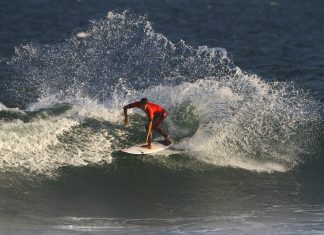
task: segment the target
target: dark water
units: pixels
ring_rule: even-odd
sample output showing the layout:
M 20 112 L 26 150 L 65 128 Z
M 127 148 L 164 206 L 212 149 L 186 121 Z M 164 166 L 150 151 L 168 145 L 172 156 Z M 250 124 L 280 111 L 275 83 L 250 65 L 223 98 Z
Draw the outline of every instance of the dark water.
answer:
M 120 1 L 1 1 L 0 54 L 0 234 L 238 234 L 324 234 L 324 146 L 323 142 L 324 54 L 324 3 L 320 1 Z M 122 106 L 144 96 L 162 105 L 171 113 L 164 125 L 171 133 L 175 141 L 173 149 L 151 156 L 130 156 L 120 153 L 121 148 L 140 142 L 144 135 L 145 117 L 139 112 L 130 113 L 130 128 L 122 127 Z

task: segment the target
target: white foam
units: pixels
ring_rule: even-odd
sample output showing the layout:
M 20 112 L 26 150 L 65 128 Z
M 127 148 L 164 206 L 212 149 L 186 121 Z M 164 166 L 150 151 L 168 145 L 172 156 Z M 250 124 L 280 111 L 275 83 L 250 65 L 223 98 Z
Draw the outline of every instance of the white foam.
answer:
M 78 32 L 76 36 L 79 38 L 85 38 L 89 36 L 90 34 L 86 32 Z
M 12 122 L 0 123 L 0 158 L 1 156 L 0 167 L 1 170 L 13 170 L 25 172 L 32 172 L 50 174 L 54 173 L 54 170 L 62 166 L 70 165 L 77 166 L 86 165 L 90 163 L 111 162 L 111 144 L 109 134 L 104 131 L 97 133 L 87 129 L 82 129 L 82 133 L 74 133 L 72 128 L 77 128 L 81 124 L 74 116 L 68 117 L 72 113 L 68 113 L 65 117 L 54 117 L 43 119 L 34 119 L 29 122 L 16 121 Z M 73 134 L 69 135 L 70 131 Z
M 74 97 L 63 97 L 59 94 L 54 94 L 48 96 L 42 97 L 35 103 L 29 105 L 26 110 L 29 111 L 36 111 L 42 109 L 51 108 L 57 104 L 61 104 L 64 103 L 72 106 L 72 110 L 68 112 L 69 118 L 72 118 L 80 122 L 87 118 L 96 118 L 112 122 L 116 122 L 120 120 L 120 115 L 121 109 L 119 108 L 108 106 L 105 104 L 101 103 L 97 100 L 91 99 L 87 97 L 82 96 L 81 94 Z
M 0 111 L 3 110 L 5 110 L 7 107 L 1 103 L 0 104 Z
M 9 108 L 4 105 L 5 104 L 0 103 L 0 111 L 6 111 L 13 112 L 17 112 L 21 113 L 22 111 L 17 108 Z

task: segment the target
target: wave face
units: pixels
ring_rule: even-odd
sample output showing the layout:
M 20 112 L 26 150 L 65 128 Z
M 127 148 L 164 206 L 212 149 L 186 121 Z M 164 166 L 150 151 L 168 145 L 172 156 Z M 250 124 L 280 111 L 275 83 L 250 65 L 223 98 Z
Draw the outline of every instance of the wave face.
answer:
M 295 167 L 305 159 L 319 135 L 323 114 L 323 107 L 305 92 L 295 87 L 293 83 L 275 82 L 266 82 L 256 75 L 241 71 L 229 58 L 224 48 L 193 47 L 182 41 L 174 43 L 161 34 L 155 32 L 145 17 L 126 12 L 109 12 L 104 19 L 92 22 L 88 30 L 60 43 L 44 45 L 32 44 L 16 48 L 16 55 L 8 62 L 14 72 L 10 87 L 16 99 L 24 100 L 28 107 L 24 110 L 10 110 L 1 104 L 0 148 L 2 157 L 1 169 L 6 170 L 18 169 L 36 172 L 52 172 L 60 166 L 110 162 L 114 151 L 137 141 L 143 133 L 142 127 L 145 121 L 135 112 L 131 113 L 132 126 L 129 130 L 121 126 L 122 115 L 121 106 L 145 96 L 149 99 L 164 106 L 170 113 L 166 124 L 176 141 L 176 152 L 210 164 L 234 167 L 263 172 L 286 171 Z

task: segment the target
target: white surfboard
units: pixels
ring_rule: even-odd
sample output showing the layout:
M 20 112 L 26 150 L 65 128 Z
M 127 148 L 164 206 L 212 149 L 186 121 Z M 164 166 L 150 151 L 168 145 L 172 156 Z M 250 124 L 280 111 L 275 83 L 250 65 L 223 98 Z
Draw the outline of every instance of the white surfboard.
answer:
M 138 144 L 134 146 L 124 149 L 120 150 L 123 152 L 131 154 L 151 154 L 156 153 L 160 151 L 164 150 L 170 147 L 173 143 L 165 143 L 165 141 L 155 141 L 157 142 L 152 142 L 152 148 L 150 149 L 146 147 L 145 148 L 145 144 Z

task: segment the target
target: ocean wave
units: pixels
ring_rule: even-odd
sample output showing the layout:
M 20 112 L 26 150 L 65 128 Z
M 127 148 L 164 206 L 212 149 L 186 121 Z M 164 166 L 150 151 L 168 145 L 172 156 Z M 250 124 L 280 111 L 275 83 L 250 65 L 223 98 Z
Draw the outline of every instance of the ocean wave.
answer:
M 322 106 L 306 92 L 298 88 L 293 83 L 266 82 L 256 75 L 243 72 L 228 57 L 227 52 L 224 48 L 193 47 L 182 41 L 172 42 L 163 35 L 155 32 L 147 18 L 126 12 L 109 12 L 105 18 L 91 23 L 85 37 L 72 37 L 64 42 L 44 45 L 32 44 L 16 48 L 16 54 L 9 63 L 15 73 L 10 86 L 30 89 L 17 89 L 12 95 L 27 102 L 26 114 L 28 118 L 23 121 L 18 118 L 1 122 L 2 169 L 15 168 L 20 167 L 41 172 L 49 171 L 65 165 L 78 165 L 111 161 L 111 152 L 139 141 L 143 133 L 144 119 L 140 118 L 137 111 L 130 112 L 133 125 L 130 130 L 123 128 L 121 107 L 144 96 L 166 108 L 171 113 L 165 124 L 176 140 L 175 150 L 200 161 L 219 166 L 227 166 L 262 172 L 285 171 L 295 167 L 305 160 L 302 156 L 308 153 L 319 134 L 316 130 L 322 119 Z

